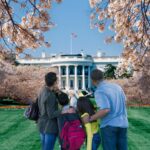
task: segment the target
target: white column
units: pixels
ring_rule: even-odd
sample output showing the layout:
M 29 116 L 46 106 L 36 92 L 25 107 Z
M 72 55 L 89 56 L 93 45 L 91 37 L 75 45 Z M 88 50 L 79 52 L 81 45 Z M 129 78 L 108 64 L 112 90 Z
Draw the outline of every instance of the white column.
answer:
M 85 90 L 85 66 L 83 64 L 82 69 L 82 89 Z
M 69 90 L 69 67 L 70 66 L 66 65 L 66 90 Z
M 75 74 L 75 84 L 74 82 L 75 86 L 75 90 L 78 90 L 77 77 L 77 65 L 74 66 L 75 71 L 74 69 L 75 73 L 74 76 Z
M 59 85 L 60 90 L 61 88 L 61 66 L 58 66 L 58 75 Z
M 88 88 L 91 88 L 91 81 L 90 77 L 91 69 L 89 65 L 88 70 Z

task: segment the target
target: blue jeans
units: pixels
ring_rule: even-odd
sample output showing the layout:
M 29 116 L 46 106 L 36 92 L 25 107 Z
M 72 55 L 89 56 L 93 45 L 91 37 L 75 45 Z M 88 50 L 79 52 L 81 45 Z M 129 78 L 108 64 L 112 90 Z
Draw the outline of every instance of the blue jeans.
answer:
M 127 150 L 127 128 L 114 127 L 110 126 L 105 126 L 107 127 L 101 128 L 102 143 L 103 149 L 104 150 Z
M 101 138 L 99 132 L 98 132 L 93 135 L 92 144 L 92 150 L 97 150 L 101 142 Z
M 57 135 L 58 134 L 48 134 L 40 133 L 41 140 L 42 144 L 42 150 L 54 150 L 54 146 L 56 141 Z

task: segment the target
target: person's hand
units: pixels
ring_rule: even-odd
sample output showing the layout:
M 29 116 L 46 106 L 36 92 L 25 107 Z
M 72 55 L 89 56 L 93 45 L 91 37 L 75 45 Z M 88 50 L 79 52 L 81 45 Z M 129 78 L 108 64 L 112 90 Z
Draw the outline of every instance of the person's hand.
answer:
M 53 86 L 52 88 L 54 92 L 60 91 L 59 87 L 58 86 L 58 82 L 56 81 Z
M 60 94 L 61 92 L 61 90 L 57 87 L 59 86 L 55 86 L 54 85 L 53 90 L 56 94 Z
M 90 117 L 91 116 L 87 115 L 83 117 L 82 120 L 82 121 L 84 124 L 89 123 Z

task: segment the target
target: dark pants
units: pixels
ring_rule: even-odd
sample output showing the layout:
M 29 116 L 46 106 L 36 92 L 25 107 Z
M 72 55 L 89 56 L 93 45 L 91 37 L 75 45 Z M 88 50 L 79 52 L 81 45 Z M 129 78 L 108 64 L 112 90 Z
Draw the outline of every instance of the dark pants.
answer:
M 96 133 L 93 135 L 92 144 L 92 150 L 97 150 L 101 142 L 101 138 L 99 133 L 100 132 Z
M 104 150 L 127 150 L 127 128 L 123 128 L 117 127 L 105 126 L 107 127 L 101 128 L 102 143 L 103 149 Z
M 54 147 L 56 140 L 57 135 L 55 134 L 46 134 L 42 133 L 40 134 L 42 145 L 42 150 L 54 150 Z

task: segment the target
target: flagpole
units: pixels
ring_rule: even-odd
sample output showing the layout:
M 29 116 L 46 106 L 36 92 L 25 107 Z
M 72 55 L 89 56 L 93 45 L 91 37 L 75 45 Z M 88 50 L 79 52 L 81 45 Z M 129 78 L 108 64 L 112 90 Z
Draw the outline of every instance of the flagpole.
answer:
M 70 54 L 72 54 L 72 35 L 70 35 Z

